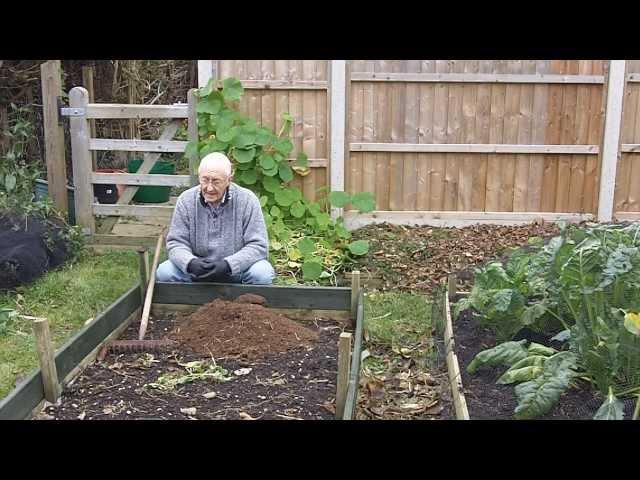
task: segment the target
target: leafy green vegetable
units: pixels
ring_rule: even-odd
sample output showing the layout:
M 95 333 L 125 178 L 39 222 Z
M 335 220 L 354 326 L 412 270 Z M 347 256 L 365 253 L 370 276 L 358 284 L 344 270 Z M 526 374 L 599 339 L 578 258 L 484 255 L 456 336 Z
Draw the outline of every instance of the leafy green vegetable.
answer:
M 466 370 L 471 374 L 475 373 L 480 366 L 493 366 L 502 365 L 509 366 L 527 357 L 527 351 L 524 346 L 527 340 L 511 341 L 500 344 L 495 347 L 479 352 L 469 364 Z
M 623 403 L 617 399 L 613 392 L 611 388 L 609 388 L 609 392 L 605 400 L 596 413 L 593 418 L 595 420 L 623 420 L 624 416 Z

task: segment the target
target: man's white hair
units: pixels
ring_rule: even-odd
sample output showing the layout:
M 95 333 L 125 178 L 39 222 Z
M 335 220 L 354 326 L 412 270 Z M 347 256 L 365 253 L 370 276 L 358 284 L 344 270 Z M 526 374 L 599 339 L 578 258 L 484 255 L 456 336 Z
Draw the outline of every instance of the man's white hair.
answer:
M 232 165 L 230 161 L 226 155 L 220 152 L 215 152 L 207 155 L 202 159 L 199 166 L 198 173 L 201 174 L 205 171 L 215 170 L 221 172 L 222 172 L 228 176 L 232 174 Z

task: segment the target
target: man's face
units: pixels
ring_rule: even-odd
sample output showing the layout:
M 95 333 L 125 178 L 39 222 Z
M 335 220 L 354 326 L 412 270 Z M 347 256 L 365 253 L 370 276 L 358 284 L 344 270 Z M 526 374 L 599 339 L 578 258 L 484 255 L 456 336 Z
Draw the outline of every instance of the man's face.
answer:
M 199 180 L 202 192 L 205 199 L 208 203 L 216 203 L 222 200 L 224 193 L 232 180 L 232 175 L 227 175 L 224 171 L 215 169 L 207 170 L 200 173 Z

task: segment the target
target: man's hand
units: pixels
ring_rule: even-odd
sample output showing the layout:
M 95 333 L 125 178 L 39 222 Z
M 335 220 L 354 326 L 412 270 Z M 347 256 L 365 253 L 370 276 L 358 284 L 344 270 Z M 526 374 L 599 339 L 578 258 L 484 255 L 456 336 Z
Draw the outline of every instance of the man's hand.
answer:
M 231 269 L 228 263 L 224 260 L 221 260 L 217 262 L 212 262 L 212 265 L 207 272 L 199 276 L 197 280 L 210 282 L 223 281 L 227 281 L 230 277 Z
M 201 277 L 200 276 L 210 272 L 216 262 L 206 258 L 196 257 L 190 261 L 187 267 L 187 272 L 197 277 Z

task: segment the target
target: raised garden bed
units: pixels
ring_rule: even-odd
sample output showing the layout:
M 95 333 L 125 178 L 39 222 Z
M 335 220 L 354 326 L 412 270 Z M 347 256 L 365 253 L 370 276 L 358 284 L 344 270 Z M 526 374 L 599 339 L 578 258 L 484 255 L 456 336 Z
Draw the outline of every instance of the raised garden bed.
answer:
M 465 310 L 454 323 L 454 333 L 456 344 L 456 349 L 460 363 L 461 378 L 469 411 L 470 418 L 483 420 L 492 419 L 512 420 L 517 401 L 513 385 L 500 385 L 495 382 L 506 370 L 502 367 L 485 367 L 471 375 L 465 369 L 480 351 L 496 346 L 496 337 L 492 331 L 479 325 L 470 312 Z M 591 420 L 603 401 L 602 397 L 597 391 L 581 388 L 570 388 L 560 399 L 557 405 L 548 413 L 537 419 L 543 420 Z M 532 341 L 555 345 L 548 338 L 544 339 L 534 333 L 517 338 L 526 338 Z M 629 399 L 624 402 L 625 418 L 631 418 L 635 404 L 634 400 Z
M 60 402 L 47 407 L 41 418 L 173 418 L 240 419 L 244 418 L 321 419 L 335 418 L 336 377 L 338 369 L 337 338 L 346 325 L 330 318 L 333 311 L 342 318 L 356 306 L 355 336 L 343 418 L 352 419 L 358 381 L 362 328 L 362 293 L 353 297 L 351 288 L 255 286 L 212 284 L 179 284 L 157 283 L 154 293 L 155 314 L 145 339 L 168 337 L 180 342 L 179 347 L 151 353 L 108 353 L 103 360 L 91 363 L 107 340 L 136 337 L 141 301 L 140 286 L 129 291 L 66 344 L 56 355 L 55 363 L 64 388 Z M 227 317 L 237 327 L 244 322 L 282 322 L 273 328 L 284 335 L 268 346 L 257 337 L 247 344 L 205 355 L 196 348 L 183 348 L 186 340 L 193 347 L 194 336 L 180 339 L 179 329 L 185 327 L 190 312 L 212 302 L 208 307 L 221 315 L 221 308 L 234 309 L 234 305 L 220 300 L 231 300 L 248 293 L 264 296 L 268 309 L 254 305 L 242 305 L 251 311 L 229 313 Z M 41 374 L 38 370 L 0 403 L 0 418 L 21 419 L 39 413 L 44 397 Z M 217 367 L 225 368 L 229 381 L 217 382 L 210 377 L 182 385 L 171 391 L 145 386 L 150 383 L 158 383 L 163 374 L 183 374 L 197 362 L 210 365 L 212 356 Z M 311 310 L 320 314 L 315 322 L 298 323 L 277 315 L 290 309 L 299 317 L 301 312 Z M 281 340 L 286 336 L 291 340 L 291 334 L 300 339 L 299 345 L 289 343 L 283 349 Z M 231 331 L 222 341 L 233 339 Z M 192 333 L 203 326 L 192 326 Z

